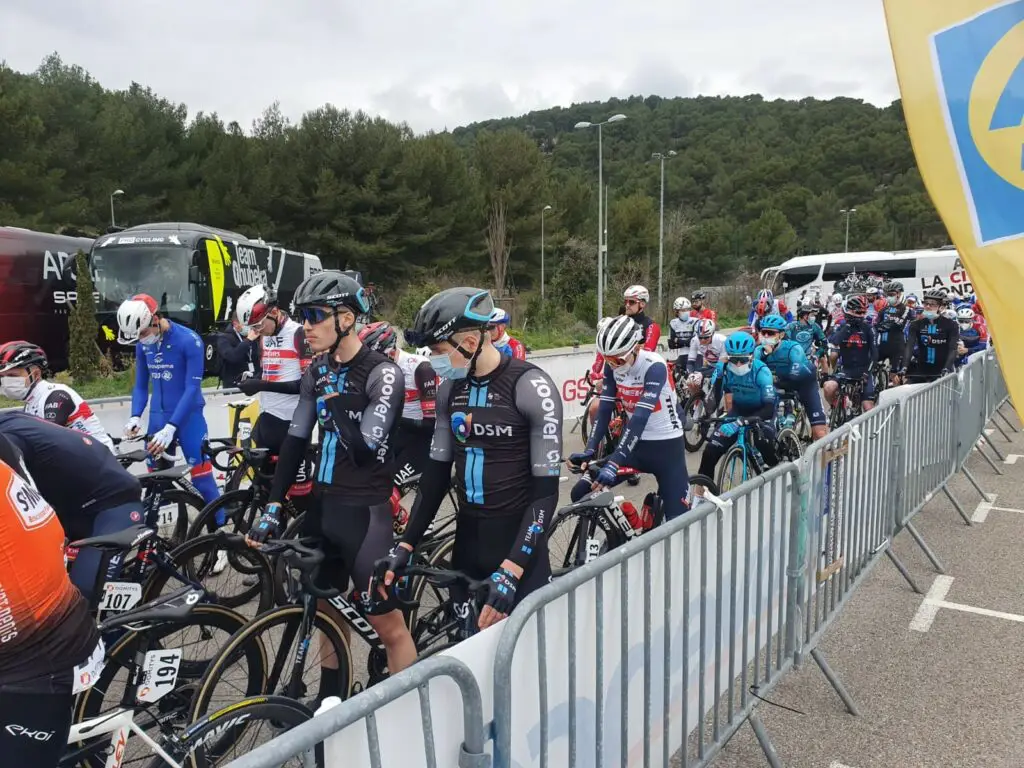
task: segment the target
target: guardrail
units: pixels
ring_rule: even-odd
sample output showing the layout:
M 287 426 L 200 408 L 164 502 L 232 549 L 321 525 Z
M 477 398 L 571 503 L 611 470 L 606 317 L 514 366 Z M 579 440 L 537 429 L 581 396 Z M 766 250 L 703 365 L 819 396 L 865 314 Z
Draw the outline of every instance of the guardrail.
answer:
M 496 767 L 621 765 L 706 766 L 744 722 L 750 723 L 772 767 L 782 764 L 756 711 L 761 698 L 809 654 L 852 714 L 859 709 L 818 648 L 820 639 L 876 565 L 887 556 L 916 592 L 920 590 L 890 547 L 894 537 L 906 528 L 940 569 L 912 521 L 939 490 L 954 499 L 947 482 L 959 470 L 984 494 L 964 463 L 977 447 L 999 451 L 985 436 L 985 425 L 1016 430 L 999 408 L 1009 399 L 993 353 L 977 354 L 961 371 L 928 385 L 892 391 L 886 402 L 812 445 L 798 462 L 783 464 L 681 517 L 575 570 L 528 597 L 507 620 L 456 646 L 450 653 L 466 662 L 466 668 L 429 658 L 230 764 L 230 768 L 268 768 L 326 738 L 327 768 L 356 764 L 354 746 L 365 742 L 357 723 L 386 707 L 398 708 L 373 722 L 375 743 L 387 741 L 379 728 L 391 728 L 387 760 L 372 765 Z M 437 673 L 456 677 L 463 721 L 460 733 L 417 740 L 408 733 L 416 706 L 424 712 L 425 680 Z M 484 755 L 476 738 L 490 727 L 494 756 Z M 436 705 L 450 716 L 459 701 L 452 691 Z

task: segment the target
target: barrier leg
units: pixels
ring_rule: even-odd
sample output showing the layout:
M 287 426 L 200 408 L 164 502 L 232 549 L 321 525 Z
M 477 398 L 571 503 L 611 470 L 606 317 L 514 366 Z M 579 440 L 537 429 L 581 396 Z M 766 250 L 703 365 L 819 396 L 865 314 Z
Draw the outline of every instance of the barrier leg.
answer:
M 923 590 L 916 584 L 909 572 L 898 557 L 892 552 L 891 547 L 887 544 L 885 548 L 885 554 L 890 560 L 900 574 L 907 582 L 913 591 L 918 594 L 924 594 Z
M 961 467 L 961 471 L 979 493 L 984 501 L 989 501 L 991 500 L 989 496 L 981 487 L 970 471 L 966 466 Z
M 1005 423 L 1008 426 L 1012 432 L 1019 432 L 1019 429 L 1003 414 L 1001 410 L 997 409 L 994 415 L 998 415 Z
M 976 444 L 978 451 L 986 460 L 998 474 L 1002 474 L 1002 470 L 990 459 L 983 449 L 987 445 L 997 456 L 1001 463 L 1005 458 L 993 441 L 984 437 L 980 437 Z
M 994 418 L 992 418 L 989 423 L 997 430 L 998 430 L 1003 437 L 1006 442 L 1011 442 L 1011 439 L 1000 423 Z M 999 413 L 998 411 L 995 413 Z
M 943 492 L 961 517 L 968 526 L 972 525 L 972 521 L 960 504 L 956 498 L 949 489 L 947 485 L 943 485 L 942 490 Z
M 941 563 L 929 547 L 915 527 L 911 522 L 906 522 L 905 527 L 921 548 L 926 556 L 930 561 L 936 571 L 940 574 L 947 573 Z
M 778 755 L 756 710 L 753 710 L 748 717 L 748 721 L 760 745 L 771 768 L 785 768 Z
M 855 703 L 841 682 L 831 669 L 819 649 L 816 648 L 810 651 L 810 654 L 819 667 L 826 678 L 844 704 L 851 715 L 859 716 L 859 711 Z

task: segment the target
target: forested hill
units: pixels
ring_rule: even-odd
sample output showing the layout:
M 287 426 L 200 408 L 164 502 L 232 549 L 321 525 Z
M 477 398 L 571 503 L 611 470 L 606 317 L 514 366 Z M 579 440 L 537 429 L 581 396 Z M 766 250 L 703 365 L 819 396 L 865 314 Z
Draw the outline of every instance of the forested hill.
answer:
M 614 281 L 650 280 L 658 249 L 659 164 L 650 160 L 652 152 L 677 152 L 666 163 L 665 259 L 669 285 L 722 280 L 742 270 L 755 270 L 799 252 L 843 250 L 845 208 L 857 208 L 850 221 L 850 249 L 917 247 L 945 243 L 945 235 L 916 170 L 899 103 L 883 109 L 854 100 L 764 101 L 761 97 L 669 99 L 639 97 L 546 110 L 427 136 L 415 136 L 407 127 L 327 104 L 292 123 L 273 105 L 248 128 L 165 100 L 142 85 L 112 92 L 54 54 L 30 75 L 0 65 L 0 223 L 53 231 L 72 228 L 101 233 L 109 222 L 110 192 L 125 190 L 116 201 L 118 224 L 191 219 L 321 254 L 326 265 L 359 268 L 379 282 L 410 283 L 433 273 L 493 285 L 503 242 L 508 255 L 508 283 L 519 290 L 538 286 L 542 208 L 552 206 L 544 216 L 549 284 L 570 304 L 593 279 L 596 228 L 597 130 L 573 130 L 577 121 L 598 121 L 620 112 L 629 119 L 604 127 L 605 182 L 610 186 L 609 251 Z

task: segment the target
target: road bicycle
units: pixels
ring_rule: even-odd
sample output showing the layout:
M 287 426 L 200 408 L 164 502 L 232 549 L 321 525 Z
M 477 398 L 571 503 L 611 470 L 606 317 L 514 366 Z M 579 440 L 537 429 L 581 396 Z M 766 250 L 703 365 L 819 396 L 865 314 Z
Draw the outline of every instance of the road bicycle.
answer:
M 836 397 L 829 416 L 829 427 L 832 432 L 863 413 L 863 401 L 865 386 L 864 377 L 850 378 L 840 373 L 833 377 L 838 386 Z
M 736 429 L 737 433 L 736 441 L 725 453 L 719 463 L 715 484 L 723 493 L 752 478 L 763 473 L 768 469 L 768 465 L 762 453 L 757 446 L 754 435 L 770 423 L 759 417 L 724 417 L 711 420 L 716 424 L 727 424 Z M 776 452 L 780 461 L 794 461 L 800 458 L 801 444 L 795 431 L 789 427 L 779 430 L 775 440 Z
M 792 429 L 802 443 L 811 443 L 811 425 L 805 409 L 798 393 L 792 390 L 777 388 L 778 393 L 777 422 L 783 429 Z
M 701 380 L 701 388 L 693 394 L 687 386 L 687 379 L 683 379 L 677 386 L 677 390 L 683 392 L 686 396 L 680 396 L 679 409 L 684 428 L 684 444 L 687 451 L 696 452 L 702 448 L 709 434 L 710 420 L 721 408 L 721 403 L 717 404 L 715 409 L 709 413 L 707 407 L 711 394 L 711 376 L 704 373 Z

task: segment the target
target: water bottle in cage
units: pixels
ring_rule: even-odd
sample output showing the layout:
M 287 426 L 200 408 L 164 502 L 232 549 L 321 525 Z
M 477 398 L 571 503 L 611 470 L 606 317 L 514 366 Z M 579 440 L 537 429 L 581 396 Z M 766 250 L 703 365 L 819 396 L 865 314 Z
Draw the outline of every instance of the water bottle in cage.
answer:
M 393 530 L 396 535 L 400 535 L 405 532 L 410 518 L 410 513 L 401 503 L 401 495 L 399 489 L 394 487 L 390 499 L 393 521 Z
M 634 531 L 641 532 L 648 530 L 653 526 L 653 514 L 645 498 L 645 503 L 641 510 L 637 510 L 634 504 L 627 500 L 620 501 L 619 506 Z

